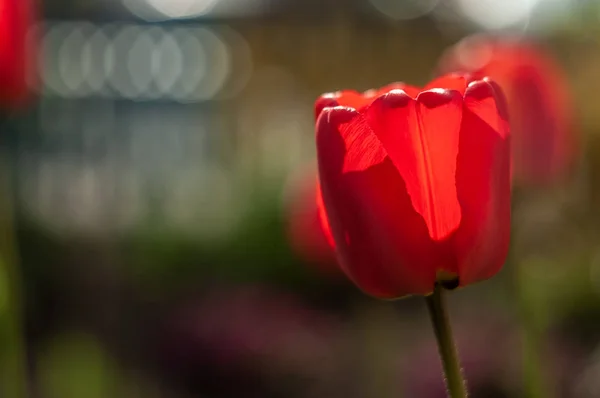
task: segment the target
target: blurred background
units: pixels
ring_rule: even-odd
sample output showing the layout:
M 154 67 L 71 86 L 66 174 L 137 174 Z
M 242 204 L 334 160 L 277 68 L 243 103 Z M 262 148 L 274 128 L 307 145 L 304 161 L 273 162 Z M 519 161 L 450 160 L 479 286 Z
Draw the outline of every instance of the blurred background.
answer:
M 522 193 L 514 213 L 513 258 L 521 271 L 530 311 L 541 331 L 542 375 L 552 397 L 600 397 L 600 209 L 600 115 L 597 98 L 600 87 L 600 1 L 589 0 L 54 0 L 43 3 L 40 20 L 30 31 L 40 39 L 39 64 L 32 79 L 35 101 L 3 122 L 3 146 L 10 163 L 14 235 L 18 253 L 28 378 L 32 396 L 43 398 L 395 397 L 444 398 L 444 387 L 434 339 L 422 297 L 384 303 L 364 296 L 340 274 L 311 220 L 315 163 L 313 102 L 320 93 L 346 88 L 364 90 L 400 80 L 420 86 L 430 80 L 442 51 L 468 35 L 485 31 L 531 38 L 544 44 L 567 74 L 582 134 L 581 157 L 575 175 L 555 187 Z M 508 267 L 494 279 L 449 295 L 453 325 L 473 397 L 529 397 L 523 363 L 523 342 Z M 10 276 L 0 274 L 0 285 L 10 283 Z

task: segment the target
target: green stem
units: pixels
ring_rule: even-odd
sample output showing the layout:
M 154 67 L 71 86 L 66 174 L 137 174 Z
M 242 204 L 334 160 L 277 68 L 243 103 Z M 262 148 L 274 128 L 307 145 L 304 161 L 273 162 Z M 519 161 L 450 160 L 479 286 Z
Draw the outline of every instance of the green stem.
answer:
M 426 296 L 426 301 L 436 337 L 439 351 L 444 371 L 446 385 L 449 398 L 466 398 L 468 395 L 460 364 L 456 347 L 454 342 L 448 315 L 443 296 L 443 287 L 438 284 L 436 284 L 433 294 Z

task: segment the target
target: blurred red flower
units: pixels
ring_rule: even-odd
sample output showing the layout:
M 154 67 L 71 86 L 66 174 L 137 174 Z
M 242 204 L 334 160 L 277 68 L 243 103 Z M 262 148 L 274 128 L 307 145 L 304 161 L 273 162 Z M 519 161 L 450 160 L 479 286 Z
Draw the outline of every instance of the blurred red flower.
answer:
M 303 170 L 292 176 L 287 194 L 287 204 L 286 208 L 288 224 L 288 236 L 293 249 L 304 261 L 318 266 L 320 270 L 326 273 L 337 274 L 339 270 L 335 258 L 333 238 L 325 217 L 322 213 L 324 211 L 318 183 L 317 171 L 313 167 Z
M 569 171 L 575 158 L 578 138 L 575 125 L 573 105 L 569 86 L 561 70 L 552 57 L 541 48 L 534 44 L 485 35 L 476 35 L 464 39 L 448 50 L 441 59 L 439 69 L 440 73 L 456 72 L 471 72 L 475 78 L 489 77 L 500 85 L 507 98 L 511 124 L 513 161 L 513 177 L 518 182 L 529 184 L 545 184 L 561 178 Z
M 29 33 L 36 19 L 36 5 L 34 0 L 0 0 L 0 107 L 13 109 L 23 105 L 29 95 L 28 82 L 32 77 L 32 73 L 35 63 L 35 53 Z
M 430 294 L 436 281 L 465 285 L 491 277 L 502 267 L 508 250 L 510 230 L 510 173 L 509 128 L 500 88 L 488 79 L 473 81 L 458 75 L 447 75 L 431 82 L 423 90 L 403 84 L 395 84 L 361 94 L 350 90 L 325 95 L 317 100 L 316 110 L 319 115 L 316 127 L 317 152 L 320 180 L 326 213 L 342 269 L 364 292 L 379 298 L 395 298 L 411 294 Z

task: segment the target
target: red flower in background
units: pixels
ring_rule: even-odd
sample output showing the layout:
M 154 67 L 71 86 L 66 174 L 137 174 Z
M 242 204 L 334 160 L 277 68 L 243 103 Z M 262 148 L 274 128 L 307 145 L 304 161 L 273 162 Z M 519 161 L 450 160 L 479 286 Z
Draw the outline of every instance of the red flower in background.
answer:
M 440 72 L 444 73 L 457 71 L 471 73 L 477 78 L 488 76 L 501 86 L 506 96 L 509 110 L 512 136 L 513 175 L 516 180 L 527 183 L 547 183 L 560 178 L 570 169 L 575 157 L 578 136 L 575 131 L 573 107 L 569 87 L 562 72 L 551 56 L 533 44 L 514 41 L 482 35 L 477 35 L 463 40 L 446 52 L 440 63 Z
M 316 140 L 320 180 L 326 213 L 342 269 L 365 293 L 382 298 L 395 298 L 411 294 L 430 294 L 437 280 L 466 285 L 493 276 L 503 265 L 509 247 L 510 221 L 510 161 L 508 124 L 499 87 L 488 79 L 473 81 L 459 75 L 448 75 L 431 82 L 423 90 L 402 84 L 396 84 L 362 94 L 350 91 L 324 95 L 317 101 L 316 108 L 318 115 Z
M 340 273 L 337 265 L 333 248 L 334 244 L 324 211 L 319 187 L 317 174 L 315 169 L 311 168 L 306 170 L 302 170 L 291 178 L 287 199 L 288 236 L 294 251 L 307 262 L 317 265 L 323 271 L 329 273 Z
M 37 18 L 33 0 L 0 0 L 0 106 L 6 108 L 15 108 L 21 106 L 28 97 L 29 92 L 27 83 L 35 63 L 34 54 L 29 37 L 30 29 Z

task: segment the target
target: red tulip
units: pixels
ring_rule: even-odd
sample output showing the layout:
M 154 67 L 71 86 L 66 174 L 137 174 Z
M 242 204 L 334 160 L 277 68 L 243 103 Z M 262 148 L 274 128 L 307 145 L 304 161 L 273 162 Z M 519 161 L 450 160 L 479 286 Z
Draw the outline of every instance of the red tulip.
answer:
M 366 293 L 379 298 L 395 298 L 411 294 L 430 294 L 436 282 L 462 286 L 489 278 L 499 271 L 505 259 L 509 245 L 510 223 L 510 173 L 509 128 L 500 88 L 489 79 L 471 81 L 460 75 L 448 75 L 431 82 L 423 90 L 402 84 L 396 84 L 362 94 L 350 90 L 324 95 L 317 102 L 316 138 L 320 180 L 327 219 L 333 236 L 340 265 L 349 278 Z
M 0 0 L 0 106 L 6 108 L 14 108 L 22 105 L 29 95 L 27 80 L 30 76 L 34 63 L 33 57 L 34 53 L 29 38 L 29 32 L 35 21 L 35 8 L 32 0 Z
M 515 180 L 525 183 L 547 183 L 562 177 L 570 168 L 575 158 L 576 150 L 576 139 L 573 107 L 569 87 L 561 70 L 551 57 L 540 48 L 532 44 L 479 35 L 465 39 L 446 52 L 440 63 L 441 73 L 458 71 L 471 73 L 478 78 L 489 76 L 501 86 L 507 98 L 513 136 L 513 175 Z

